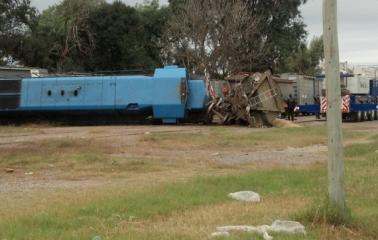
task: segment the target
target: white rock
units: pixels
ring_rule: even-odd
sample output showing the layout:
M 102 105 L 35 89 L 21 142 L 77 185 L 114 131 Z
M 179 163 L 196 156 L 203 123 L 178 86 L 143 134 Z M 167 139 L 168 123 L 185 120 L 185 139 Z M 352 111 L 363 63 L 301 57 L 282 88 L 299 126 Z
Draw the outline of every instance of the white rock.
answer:
M 213 232 L 211 235 L 211 237 L 228 237 L 230 235 L 229 232 Z
M 216 230 L 218 232 L 253 232 L 257 230 L 257 228 L 253 226 L 239 225 L 235 225 L 237 226 L 227 226 L 217 227 Z
M 285 221 L 277 220 L 273 222 L 268 231 L 271 232 L 279 233 L 294 234 L 299 233 L 306 234 L 305 228 L 301 223 L 293 221 Z
M 271 226 L 267 225 L 259 225 L 261 226 L 257 226 L 256 229 L 257 229 L 256 233 L 261 234 L 265 234 L 263 233 L 268 232 Z
M 272 240 L 273 238 L 274 237 L 270 236 L 266 231 L 264 232 L 263 232 L 262 236 L 263 234 L 263 239 L 266 240 Z
M 260 196 L 259 194 L 251 191 L 242 191 L 240 192 L 230 193 L 228 196 L 233 199 L 235 200 L 249 202 L 259 202 L 261 201 Z
M 224 226 L 216 228 L 216 232 L 211 235 L 214 236 L 228 236 L 232 232 L 246 232 L 255 233 L 260 235 L 266 240 L 271 240 L 274 238 L 268 234 L 272 233 L 295 234 L 306 234 L 305 227 L 298 222 L 292 221 L 287 221 L 275 220 L 270 226 L 268 225 L 252 226 L 246 225 Z

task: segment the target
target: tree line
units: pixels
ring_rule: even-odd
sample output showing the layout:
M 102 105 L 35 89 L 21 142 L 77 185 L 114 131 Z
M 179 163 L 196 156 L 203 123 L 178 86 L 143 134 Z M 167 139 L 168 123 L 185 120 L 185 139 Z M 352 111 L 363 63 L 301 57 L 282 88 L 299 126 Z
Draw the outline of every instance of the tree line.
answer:
M 207 73 L 214 77 L 222 78 L 231 73 L 246 71 L 260 71 L 272 68 L 275 72 L 286 71 L 299 72 L 305 74 L 313 74 L 323 54 L 321 38 L 315 39 L 308 47 L 306 43 L 307 32 L 298 8 L 307 0 L 169 0 L 168 6 L 159 6 L 158 0 L 147 1 L 133 7 L 127 5 L 120 1 L 109 3 L 104 0 L 64 0 L 40 13 L 30 4 L 30 0 L 3 0 L 0 4 L 0 57 L 12 56 L 27 66 L 46 68 L 53 72 L 90 72 L 128 70 L 148 70 L 167 64 L 176 64 L 187 67 L 192 73 L 199 74 Z

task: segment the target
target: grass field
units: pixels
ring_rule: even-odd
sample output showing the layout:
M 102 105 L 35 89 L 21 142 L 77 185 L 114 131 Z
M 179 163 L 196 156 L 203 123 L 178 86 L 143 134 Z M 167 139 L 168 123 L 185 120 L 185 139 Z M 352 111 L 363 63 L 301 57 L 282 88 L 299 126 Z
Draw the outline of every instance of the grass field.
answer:
M 258 151 L 269 148 L 281 150 L 290 147 L 301 147 L 325 144 L 325 127 L 308 127 L 288 129 L 266 129 L 250 131 L 237 128 L 213 127 L 205 131 L 195 132 L 143 134 L 133 145 L 115 145 L 110 142 L 97 139 L 64 138 L 49 141 L 45 140 L 4 149 L 0 153 L 0 167 L 10 167 L 36 171 L 60 170 L 61 178 L 75 181 L 87 178 L 110 182 L 110 184 L 76 190 L 55 192 L 45 201 L 43 197 L 22 201 L 23 207 L 9 209 L 9 205 L 0 205 L 0 240 L 23 239 L 162 239 L 209 239 L 216 226 L 229 225 L 252 225 L 271 224 L 275 219 L 298 220 L 306 226 L 307 235 L 274 235 L 274 239 L 378 239 L 378 146 L 378 133 L 355 130 L 351 128 L 346 129 L 344 134 L 348 145 L 345 150 L 347 204 L 352 216 L 345 225 L 333 226 L 323 219 L 322 204 L 326 196 L 327 183 L 326 162 L 322 161 L 306 165 L 245 164 L 238 166 L 220 164 L 206 159 L 206 154 L 219 151 L 244 151 L 249 148 Z M 228 193 L 243 190 L 252 190 L 262 194 L 261 204 L 249 204 L 232 201 L 227 197 Z M 262 239 L 259 235 L 235 234 L 226 239 Z M 151 153 L 159 151 L 178 154 L 156 156 Z M 9 128 L 0 132 L 10 134 L 19 131 Z M 126 155 L 129 151 L 135 155 Z

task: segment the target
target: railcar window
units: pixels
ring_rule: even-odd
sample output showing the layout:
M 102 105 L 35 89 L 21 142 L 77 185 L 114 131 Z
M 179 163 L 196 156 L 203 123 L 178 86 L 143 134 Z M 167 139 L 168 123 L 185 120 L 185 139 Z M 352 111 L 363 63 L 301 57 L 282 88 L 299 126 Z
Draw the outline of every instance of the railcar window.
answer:
M 65 91 L 63 90 L 61 90 L 61 96 L 64 96 L 65 95 Z
M 77 97 L 78 95 L 78 90 L 75 90 L 74 92 L 74 96 Z
M 48 90 L 47 95 L 49 96 L 53 95 L 52 94 L 51 90 Z

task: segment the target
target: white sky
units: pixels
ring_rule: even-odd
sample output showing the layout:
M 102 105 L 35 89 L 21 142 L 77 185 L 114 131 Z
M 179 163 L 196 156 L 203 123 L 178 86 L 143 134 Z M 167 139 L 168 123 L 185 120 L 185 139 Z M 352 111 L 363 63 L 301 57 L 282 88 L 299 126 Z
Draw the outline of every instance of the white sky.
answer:
M 378 0 L 363 0 L 359 1 L 355 0 L 338 0 L 339 7 L 339 30 L 340 60 L 343 61 L 347 61 L 352 63 L 369 64 L 378 64 Z M 322 0 L 309 0 L 302 8 L 302 14 L 309 33 L 309 40 L 314 36 L 318 36 L 322 34 Z M 50 5 L 55 4 L 60 2 L 60 0 L 31 0 L 32 4 L 38 8 L 41 11 L 45 9 Z M 143 0 L 123 0 L 126 4 L 133 5 L 144 2 Z M 168 0 L 160 0 L 161 3 L 166 4 Z M 106 0 L 110 2 L 113 0 Z

